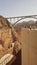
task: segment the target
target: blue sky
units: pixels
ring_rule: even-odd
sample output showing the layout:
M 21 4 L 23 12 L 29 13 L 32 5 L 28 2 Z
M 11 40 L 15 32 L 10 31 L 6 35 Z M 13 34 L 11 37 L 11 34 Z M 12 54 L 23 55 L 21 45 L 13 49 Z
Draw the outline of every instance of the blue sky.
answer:
M 0 15 L 7 17 L 14 16 L 22 16 L 25 15 L 23 16 L 28 15 L 35 15 L 36 14 L 37 16 L 37 0 L 0 0 Z

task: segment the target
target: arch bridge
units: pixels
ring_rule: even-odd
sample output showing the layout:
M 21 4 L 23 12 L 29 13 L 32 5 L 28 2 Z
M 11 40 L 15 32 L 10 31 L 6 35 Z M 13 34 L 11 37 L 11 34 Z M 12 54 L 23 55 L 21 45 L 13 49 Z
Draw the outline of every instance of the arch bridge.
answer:
M 24 19 L 31 18 L 36 19 L 37 21 L 37 15 L 30 15 L 28 16 L 23 16 L 11 17 L 7 17 L 6 19 L 10 20 L 10 23 L 13 19 L 14 24 L 12 25 L 14 25 L 18 22 Z

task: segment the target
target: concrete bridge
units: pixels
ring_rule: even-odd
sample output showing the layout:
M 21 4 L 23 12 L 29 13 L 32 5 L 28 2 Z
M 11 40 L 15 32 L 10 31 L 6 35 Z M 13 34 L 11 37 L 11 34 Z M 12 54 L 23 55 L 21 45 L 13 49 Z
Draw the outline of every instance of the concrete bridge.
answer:
M 22 16 L 12 17 L 8 17 L 6 18 L 12 22 L 13 20 L 14 24 L 14 25 L 20 21 L 24 19 L 31 18 L 36 19 L 37 21 L 37 15 L 31 15 L 27 16 Z

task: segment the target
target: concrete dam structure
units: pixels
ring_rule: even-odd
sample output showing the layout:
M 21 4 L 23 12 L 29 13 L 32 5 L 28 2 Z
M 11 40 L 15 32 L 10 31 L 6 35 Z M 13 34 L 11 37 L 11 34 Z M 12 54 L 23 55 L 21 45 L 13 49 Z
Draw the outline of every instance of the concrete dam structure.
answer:
M 22 28 L 21 35 L 22 48 L 22 65 L 37 65 L 37 29 L 31 29 L 31 30 L 28 28 Z

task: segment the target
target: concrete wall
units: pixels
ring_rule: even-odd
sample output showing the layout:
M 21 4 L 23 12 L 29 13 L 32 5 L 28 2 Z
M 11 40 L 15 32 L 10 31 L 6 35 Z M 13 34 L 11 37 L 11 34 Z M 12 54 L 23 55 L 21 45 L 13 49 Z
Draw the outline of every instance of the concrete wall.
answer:
M 31 29 L 31 30 L 27 28 L 23 28 L 21 31 L 21 36 L 22 48 L 22 65 L 37 65 L 37 30 L 33 29 Z

